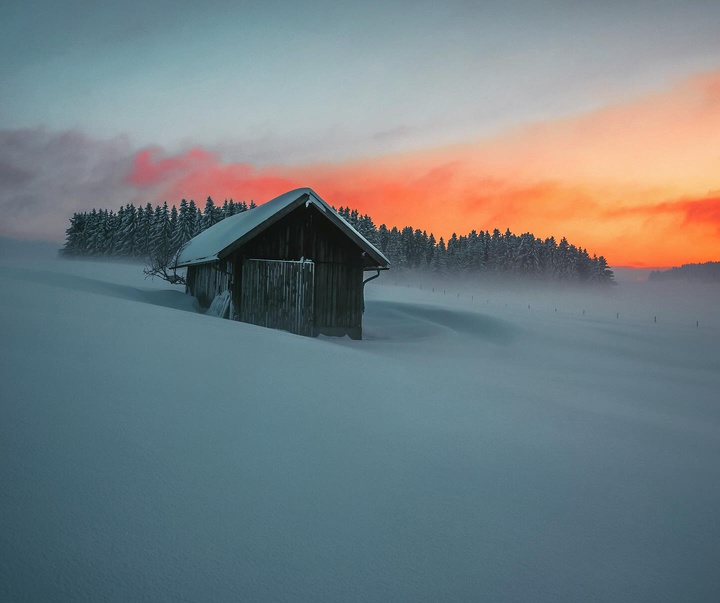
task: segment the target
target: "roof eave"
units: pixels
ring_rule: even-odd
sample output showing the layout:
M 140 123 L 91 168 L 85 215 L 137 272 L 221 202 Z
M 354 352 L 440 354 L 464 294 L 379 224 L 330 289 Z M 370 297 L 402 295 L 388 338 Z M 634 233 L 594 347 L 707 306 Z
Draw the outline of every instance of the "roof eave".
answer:
M 179 262 L 174 266 L 177 268 L 185 267 L 193 265 L 198 265 L 202 264 L 209 263 L 216 261 L 219 259 L 217 255 L 213 256 L 209 256 L 205 257 L 197 258 L 183 262 Z

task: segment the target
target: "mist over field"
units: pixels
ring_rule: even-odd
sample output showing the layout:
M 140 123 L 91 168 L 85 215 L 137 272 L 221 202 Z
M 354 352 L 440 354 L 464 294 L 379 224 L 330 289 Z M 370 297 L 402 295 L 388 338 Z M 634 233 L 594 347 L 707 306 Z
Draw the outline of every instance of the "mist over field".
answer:
M 0 594 L 2 601 L 152 600 L 433 601 L 711 601 L 720 598 L 720 525 L 716 517 L 720 491 L 720 316 L 717 285 L 638 281 L 620 270 L 617 286 L 589 288 L 531 287 L 521 284 L 426 280 L 389 271 L 367 285 L 363 340 L 306 338 L 203 315 L 181 288 L 143 278 L 141 265 L 56 259 L 51 248 L 3 241 L 0 274 Z

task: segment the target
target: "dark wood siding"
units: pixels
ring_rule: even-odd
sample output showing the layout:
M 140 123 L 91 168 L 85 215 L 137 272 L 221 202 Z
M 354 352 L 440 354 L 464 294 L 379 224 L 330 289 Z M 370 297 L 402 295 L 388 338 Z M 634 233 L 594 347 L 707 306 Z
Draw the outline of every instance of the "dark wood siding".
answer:
M 314 264 L 308 261 L 300 262 L 295 261 L 261 260 L 245 260 L 243 267 L 241 293 L 239 308 L 239 320 L 253 324 L 280 329 L 303 335 L 313 335 Z
M 186 284 L 187 292 L 197 298 L 200 305 L 206 308 L 210 306 L 215 296 L 230 288 L 230 284 L 232 280 L 233 263 L 226 260 L 187 267 Z
M 316 265 L 316 287 L 314 320 L 317 334 L 321 333 L 336 335 L 347 333 L 353 337 L 359 338 L 361 334 L 362 312 L 362 284 L 363 276 L 362 267 L 357 265 L 326 263 Z
M 248 308 L 248 304 L 257 305 L 266 292 L 246 290 L 250 287 L 264 287 L 263 282 L 245 277 L 244 270 L 249 260 L 313 261 L 314 267 L 314 300 L 310 334 L 349 335 L 354 338 L 361 338 L 362 328 L 363 282 L 363 250 L 326 217 L 323 211 L 312 205 L 302 205 L 259 234 L 244 246 L 236 250 L 222 262 L 222 270 L 218 263 L 188 267 L 188 292 L 196 296 L 202 305 L 207 307 L 221 290 L 231 288 L 235 319 L 278 328 L 286 328 L 279 307 L 270 313 L 275 317 L 260 324 L 254 313 L 262 310 Z M 279 299 L 269 303 L 280 303 Z
M 252 241 L 236 252 L 235 268 L 242 271 L 242 261 L 248 259 L 313 260 L 315 268 L 314 334 L 347 335 L 357 338 L 361 337 L 363 291 L 362 292 L 363 266 L 362 250 L 325 217 L 322 211 L 313 206 L 301 206 L 259 235 Z

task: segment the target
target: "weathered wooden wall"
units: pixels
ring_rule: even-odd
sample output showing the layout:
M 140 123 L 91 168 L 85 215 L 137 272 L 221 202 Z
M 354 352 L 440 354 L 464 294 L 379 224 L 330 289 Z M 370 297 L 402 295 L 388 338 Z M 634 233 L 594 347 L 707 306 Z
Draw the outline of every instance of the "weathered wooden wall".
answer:
M 314 263 L 306 261 L 302 262 L 252 259 L 244 262 L 242 274 L 241 296 L 239 307 L 239 320 L 253 324 L 280 329 L 303 335 L 313 335 Z
M 298 260 L 303 258 L 312 260 L 315 266 L 315 284 L 313 326 L 313 334 L 348 335 L 360 339 L 362 330 L 363 281 L 363 263 L 362 250 L 350 240 L 314 206 L 301 206 L 273 225 L 235 253 L 235 270 L 237 275 L 242 271 L 243 261 L 250 259 L 271 259 Z M 238 298 L 242 299 L 241 284 L 237 292 Z
M 349 336 L 359 339 L 362 333 L 363 279 L 364 260 L 361 249 L 340 230 L 314 205 L 302 205 L 259 234 L 248 243 L 220 262 L 187 267 L 187 291 L 196 297 L 202 306 L 208 307 L 216 295 L 229 288 L 232 292 L 233 308 L 231 315 L 238 320 L 310 335 L 324 334 Z M 307 304 L 307 284 L 292 285 L 291 269 L 259 265 L 252 260 L 312 261 L 313 303 Z M 295 322 L 298 312 L 294 305 L 298 300 L 289 305 L 289 286 L 302 302 L 305 324 L 301 329 Z
M 200 305 L 205 308 L 209 307 L 216 295 L 230 288 L 230 284 L 232 280 L 232 273 L 234 266 L 233 261 L 223 260 L 205 264 L 190 266 L 187 269 L 186 282 L 186 288 L 187 292 L 197 298 Z
M 316 290 L 314 314 L 315 334 L 342 335 L 346 333 L 354 338 L 360 338 L 362 321 L 363 305 L 363 295 L 362 286 L 363 274 L 361 266 L 342 264 L 325 263 L 316 266 Z

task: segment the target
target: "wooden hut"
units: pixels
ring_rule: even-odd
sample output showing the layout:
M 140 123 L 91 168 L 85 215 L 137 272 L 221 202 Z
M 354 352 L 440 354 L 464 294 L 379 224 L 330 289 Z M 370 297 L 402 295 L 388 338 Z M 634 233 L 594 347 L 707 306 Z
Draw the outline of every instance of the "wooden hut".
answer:
M 225 316 L 232 319 L 309 336 L 324 334 L 362 338 L 364 272 L 384 270 L 389 267 L 388 259 L 311 189 L 303 188 L 288 192 L 255 208 L 227 218 L 191 239 L 181 252 L 177 267 L 187 267 L 186 290 L 204 307 L 223 299 Z

